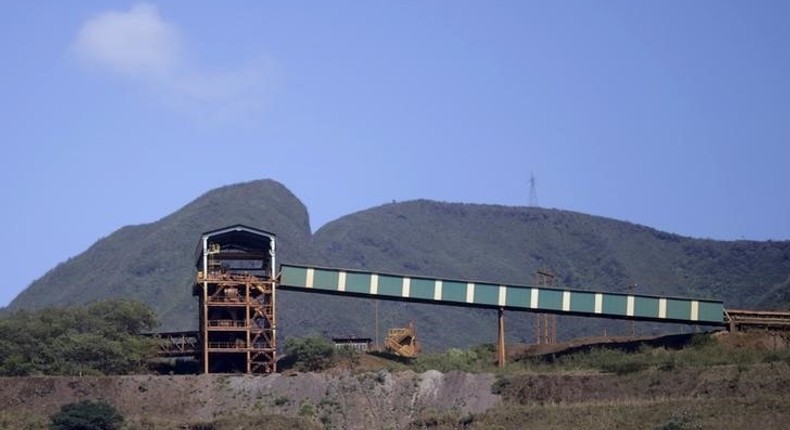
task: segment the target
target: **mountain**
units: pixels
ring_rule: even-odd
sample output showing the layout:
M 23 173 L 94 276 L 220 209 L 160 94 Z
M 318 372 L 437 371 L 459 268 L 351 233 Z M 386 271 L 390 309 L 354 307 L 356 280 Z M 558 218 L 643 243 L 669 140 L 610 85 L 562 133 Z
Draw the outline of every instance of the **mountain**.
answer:
M 536 268 L 549 268 L 558 275 L 559 285 L 588 290 L 623 291 L 634 283 L 638 293 L 723 298 L 727 307 L 787 307 L 789 303 L 790 242 L 718 241 L 686 238 L 630 223 L 563 210 L 438 202 L 422 200 L 384 205 L 345 216 L 324 226 L 312 236 L 306 208 L 290 191 L 276 181 L 264 180 L 223 187 L 209 192 L 174 213 L 154 223 L 121 228 L 81 254 L 55 267 L 11 302 L 10 309 L 33 309 L 47 306 L 79 304 L 107 297 L 132 297 L 150 304 L 160 316 L 163 330 L 196 329 L 196 303 L 190 294 L 194 275 L 194 252 L 201 232 L 238 223 L 273 232 L 278 236 L 278 262 L 530 285 Z M 381 333 L 414 319 L 423 344 L 431 349 L 494 341 L 496 334 L 496 311 L 392 302 L 381 302 L 283 291 L 278 294 L 278 333 L 284 337 L 312 334 L 374 336 L 377 307 Z M 628 329 L 626 322 L 564 316 L 558 323 L 560 337 L 621 332 Z M 534 329 L 529 314 L 508 313 L 505 320 L 509 339 L 519 341 L 531 340 Z M 684 329 L 650 324 L 640 324 L 640 332 Z
M 729 308 L 790 308 L 790 242 L 720 241 L 687 238 L 630 223 L 563 210 L 471 204 L 443 203 L 421 200 L 381 206 L 349 215 L 328 224 L 315 233 L 312 243 L 314 249 L 329 259 L 334 267 L 517 284 L 532 284 L 536 268 L 550 268 L 558 277 L 558 284 L 576 289 L 623 292 L 634 283 L 636 293 L 723 299 Z M 454 309 L 452 319 L 429 305 L 408 311 L 391 304 L 393 314 L 413 316 L 430 336 L 446 340 L 451 344 L 463 343 L 470 333 L 481 334 L 480 341 L 493 341 L 496 312 Z M 562 338 L 602 334 L 625 334 L 630 328 L 627 322 L 562 316 L 558 322 L 558 336 Z M 505 319 L 510 340 L 533 340 L 532 318 L 515 313 Z M 655 333 L 688 330 L 687 327 L 637 322 L 637 331 Z
M 114 297 L 126 297 L 140 300 L 152 306 L 159 316 L 164 328 L 170 330 L 193 329 L 196 325 L 197 305 L 191 294 L 195 271 L 195 252 L 202 232 L 236 224 L 247 224 L 278 234 L 278 255 L 286 261 L 298 260 L 307 255 L 311 232 L 306 208 L 290 191 L 276 181 L 262 180 L 219 188 L 205 194 L 172 214 L 154 223 L 124 227 L 97 242 L 84 252 L 58 265 L 32 284 L 10 303 L 9 309 L 34 309 L 51 306 L 84 304 L 99 299 Z
M 774 287 L 785 281 L 790 273 L 790 241 L 719 241 L 687 238 L 626 222 L 562 210 L 470 204 L 452 204 L 421 200 L 382 206 L 346 216 L 321 228 L 313 237 L 313 246 L 320 253 L 331 257 L 332 263 L 343 267 L 523 284 L 531 283 L 535 269 L 548 267 L 559 276 L 559 284 L 573 288 L 613 291 L 625 291 L 629 285 L 637 284 L 636 293 L 723 298 L 729 307 L 754 307 Z

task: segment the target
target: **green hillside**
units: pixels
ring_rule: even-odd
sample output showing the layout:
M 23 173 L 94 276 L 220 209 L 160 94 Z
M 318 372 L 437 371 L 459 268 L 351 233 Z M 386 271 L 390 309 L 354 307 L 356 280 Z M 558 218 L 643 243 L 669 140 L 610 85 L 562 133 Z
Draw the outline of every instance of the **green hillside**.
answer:
M 279 254 L 281 258 L 298 260 L 306 254 L 306 245 L 310 239 L 310 230 L 306 207 L 289 191 L 276 181 L 264 180 L 223 187 L 209 192 L 175 212 L 154 223 L 124 227 L 97 242 L 83 253 L 58 265 L 32 284 L 10 303 L 9 309 L 35 309 L 48 306 L 62 306 L 86 303 L 100 299 L 119 297 L 134 298 L 150 305 L 159 315 L 165 330 L 190 329 L 196 327 L 197 304 L 190 294 L 194 276 L 194 260 L 199 238 L 203 232 L 233 224 L 247 224 L 273 232 L 278 235 Z
M 279 182 L 264 180 L 229 186 L 210 191 L 178 211 L 154 223 L 121 228 L 81 254 L 55 267 L 16 298 L 10 305 L 11 310 L 85 303 L 108 297 L 131 297 L 152 305 L 161 318 L 163 330 L 196 329 L 196 303 L 189 293 L 194 274 L 194 251 L 201 232 L 238 223 L 274 232 L 278 237 L 278 262 L 297 263 L 529 285 L 536 267 L 549 267 L 558 275 L 560 285 L 589 290 L 623 291 L 635 282 L 639 293 L 722 298 L 728 307 L 788 307 L 788 279 L 790 272 L 790 242 L 716 241 L 685 238 L 630 223 L 561 210 L 417 201 L 390 204 L 355 213 L 327 224 L 311 236 L 307 212 L 303 204 Z M 374 303 L 364 300 L 288 292 L 278 293 L 278 333 L 284 337 L 312 334 L 374 336 Z M 383 301 L 379 306 L 380 331 L 414 320 L 424 344 L 430 349 L 490 342 L 495 339 L 495 312 Z M 560 318 L 560 337 L 625 332 L 628 323 L 579 318 Z M 509 313 L 506 321 L 508 337 L 513 341 L 530 341 L 534 332 L 531 315 Z M 644 324 L 637 327 L 643 333 L 683 328 Z
M 625 291 L 630 284 L 638 284 L 636 292 L 651 294 L 722 298 L 728 307 L 754 307 L 790 275 L 790 242 L 721 241 L 692 239 L 625 222 L 573 212 L 550 209 L 413 201 L 386 205 L 346 216 L 321 228 L 313 237 L 313 246 L 337 265 L 344 267 L 525 284 L 530 284 L 536 268 L 549 267 L 558 275 L 560 285 L 582 289 Z

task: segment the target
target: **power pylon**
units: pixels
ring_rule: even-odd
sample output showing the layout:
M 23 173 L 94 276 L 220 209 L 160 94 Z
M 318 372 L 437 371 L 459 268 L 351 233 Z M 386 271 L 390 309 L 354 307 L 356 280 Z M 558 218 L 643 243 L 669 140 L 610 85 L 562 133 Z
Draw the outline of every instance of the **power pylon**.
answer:
M 530 187 L 529 206 L 532 207 L 538 207 L 538 202 L 536 186 L 536 180 L 534 174 L 535 173 L 531 173 L 530 180 Z

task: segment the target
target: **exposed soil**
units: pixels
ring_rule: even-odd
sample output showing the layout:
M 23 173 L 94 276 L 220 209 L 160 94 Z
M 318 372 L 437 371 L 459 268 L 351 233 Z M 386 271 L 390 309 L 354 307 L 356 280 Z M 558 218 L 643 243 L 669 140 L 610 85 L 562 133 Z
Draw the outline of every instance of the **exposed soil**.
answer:
M 231 375 L 142 375 L 107 377 L 0 377 L 0 428 L 45 428 L 47 418 L 64 404 L 84 399 L 102 399 L 116 406 L 134 429 L 184 428 L 234 417 L 283 416 L 290 428 L 454 428 L 467 426 L 484 429 L 486 423 L 504 428 L 522 428 L 521 416 L 545 419 L 547 428 L 573 427 L 594 421 L 620 426 L 657 416 L 665 421 L 676 412 L 672 405 L 687 405 L 699 415 L 700 422 L 718 424 L 724 420 L 769 422 L 758 414 L 771 414 L 769 428 L 780 428 L 790 420 L 790 364 L 781 361 L 747 366 L 730 365 L 699 368 L 652 369 L 620 375 L 594 372 L 536 373 L 508 375 L 504 383 L 496 375 L 429 371 L 419 374 L 409 371 L 391 372 L 382 369 L 353 374 L 341 365 L 325 373 L 288 373 L 265 376 Z M 734 348 L 771 349 L 787 347 L 787 337 L 768 333 L 716 334 L 717 341 Z M 386 367 L 386 359 L 365 355 L 354 371 Z M 590 345 L 581 342 L 552 346 L 551 354 L 560 354 Z M 664 339 L 651 342 L 682 342 L 677 339 Z M 716 405 L 730 405 L 724 411 Z
M 425 410 L 438 410 L 456 413 L 481 413 L 499 402 L 499 396 L 493 395 L 490 388 L 495 376 L 488 374 L 477 375 L 454 372 L 444 374 L 434 371 L 417 374 L 407 371 L 394 374 L 383 371 L 375 373 L 336 376 L 313 373 L 296 374 L 292 376 L 278 374 L 266 376 L 237 376 L 215 375 L 187 376 L 51 377 L 0 378 L 0 414 L 46 416 L 53 414 L 62 404 L 85 399 L 103 399 L 114 405 L 131 421 L 153 421 L 162 426 L 211 421 L 223 415 L 246 414 L 277 414 L 313 418 L 340 428 L 403 428 Z
M 747 397 L 763 393 L 779 393 L 790 394 L 790 366 L 783 363 L 750 366 L 746 368 L 735 366 L 718 366 L 706 368 L 683 368 L 670 371 L 651 370 L 623 375 L 597 373 L 517 375 L 509 378 L 509 385 L 503 391 L 504 397 L 520 404 L 575 403 L 580 402 L 612 402 L 674 398 L 706 398 Z

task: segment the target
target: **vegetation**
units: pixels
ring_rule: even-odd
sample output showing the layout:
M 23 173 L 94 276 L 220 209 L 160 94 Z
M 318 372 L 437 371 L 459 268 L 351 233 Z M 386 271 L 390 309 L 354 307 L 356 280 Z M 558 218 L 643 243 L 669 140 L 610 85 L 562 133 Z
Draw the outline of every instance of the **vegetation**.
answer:
M 452 348 L 443 353 L 431 353 L 422 355 L 415 359 L 412 364 L 415 371 L 422 372 L 429 370 L 437 370 L 441 372 L 457 371 L 472 372 L 485 372 L 493 370 L 495 365 L 495 346 L 489 344 L 485 344 L 469 349 L 461 350 L 463 349 Z
M 278 415 L 262 415 L 250 416 L 238 415 L 226 416 L 221 417 L 212 422 L 190 426 L 190 430 L 246 430 L 269 429 L 296 430 L 303 430 L 322 429 L 323 427 L 306 417 L 289 417 Z
M 650 369 L 669 371 L 680 368 L 726 365 L 749 366 L 753 364 L 783 362 L 790 365 L 790 349 L 764 350 L 749 348 L 734 348 L 723 345 L 707 335 L 696 335 L 688 346 L 677 350 L 644 345 L 634 352 L 630 352 L 619 349 L 600 347 L 557 357 L 537 357 L 524 360 L 521 365 L 534 371 L 549 372 L 557 372 L 583 370 L 591 370 L 622 375 Z
M 66 404 L 62 406 L 59 412 L 51 417 L 51 430 L 117 430 L 121 428 L 124 420 L 123 416 L 111 405 L 103 401 L 96 401 L 84 400 L 79 402 Z
M 362 353 L 359 350 L 348 347 L 343 347 L 335 350 L 335 356 L 336 362 L 340 363 L 346 367 L 349 370 L 353 371 L 360 365 Z
M 324 338 L 320 337 L 307 337 L 303 338 L 291 338 L 286 341 L 284 351 L 290 357 L 294 367 L 300 371 L 319 371 L 328 368 L 333 364 L 335 357 L 335 349 L 333 344 Z
M 660 430 L 690 430 L 704 428 L 742 428 L 756 421 L 764 429 L 784 429 L 790 416 L 787 406 L 787 382 L 790 378 L 790 351 L 787 347 L 787 338 L 777 334 L 753 332 L 712 336 L 696 335 L 687 338 L 680 349 L 646 343 L 639 347 L 625 346 L 626 350 L 598 347 L 589 350 L 511 361 L 505 369 L 495 368 L 493 345 L 483 345 L 465 350 L 453 349 L 441 354 L 427 354 L 397 366 L 418 372 L 393 375 L 381 369 L 386 366 L 384 355 L 361 355 L 357 370 L 364 371 L 339 384 L 329 382 L 325 391 L 289 383 L 293 391 L 276 391 L 262 395 L 259 386 L 247 378 L 217 377 L 220 388 L 211 391 L 219 399 L 256 399 L 254 410 L 235 411 L 227 408 L 203 421 L 168 420 L 173 417 L 128 415 L 122 428 L 186 428 L 206 430 L 257 428 L 344 428 L 363 414 L 367 419 L 387 421 L 391 416 L 377 416 L 381 410 L 366 410 L 372 398 L 390 405 L 414 404 L 417 393 L 441 393 L 443 389 L 466 389 L 461 381 L 477 380 L 477 389 L 485 389 L 488 376 L 444 375 L 442 385 L 435 385 L 435 375 L 420 375 L 424 370 L 495 372 L 496 378 L 490 386 L 490 392 L 501 395 L 502 402 L 484 412 L 472 413 L 455 407 L 421 406 L 393 412 L 397 414 L 408 413 L 409 421 L 396 427 L 418 429 L 522 429 L 525 422 L 534 429 L 584 428 L 592 430 L 615 428 L 640 428 Z M 301 364 L 305 370 L 329 349 L 327 340 L 313 337 L 289 340 L 292 357 L 311 358 Z M 40 416 L 28 416 L 20 407 L 0 412 L 0 429 L 15 428 L 43 429 L 47 425 Z M 195 379 L 192 386 L 181 387 L 181 393 L 191 398 L 204 380 Z M 138 389 L 141 394 L 135 401 L 151 401 L 146 390 Z M 313 384 L 322 378 L 314 375 L 300 380 Z M 83 415 L 70 413 L 66 422 L 72 422 Z M 220 403 L 223 408 L 233 403 L 244 409 L 245 402 Z M 320 402 L 311 396 L 311 392 L 323 392 Z M 177 382 L 170 377 L 162 377 L 163 384 Z M 46 380 L 38 380 L 38 388 L 47 386 Z M 81 405 L 89 414 L 97 408 Z M 193 399 L 194 407 L 207 407 Z M 356 409 L 361 402 L 363 410 Z
M 154 340 L 138 335 L 144 331 L 148 331 L 157 325 L 155 316 L 149 308 L 141 303 L 129 300 L 109 300 L 95 303 L 86 307 L 50 308 L 34 312 L 18 311 L 0 317 L 0 375 L 12 376 L 43 375 L 124 374 L 143 370 L 146 360 L 154 355 L 157 346 Z
M 190 290 L 195 278 L 194 251 L 200 236 L 204 232 L 234 224 L 243 224 L 274 232 L 278 237 L 278 261 L 300 262 L 307 253 L 303 250 L 311 234 L 306 208 L 293 194 L 280 184 L 268 179 L 219 188 L 209 192 L 170 215 L 152 223 L 124 227 L 99 240 L 84 252 L 55 267 L 41 278 L 35 281 L 8 306 L 12 310 L 32 310 L 44 307 L 84 305 L 98 300 L 122 297 L 138 300 L 153 308 L 162 324 L 162 331 L 196 330 L 197 326 L 197 307 Z
M 747 428 L 756 424 L 761 429 L 786 429 L 787 402 L 784 398 L 765 393 L 756 393 L 745 398 L 737 399 L 730 397 L 677 399 L 631 400 L 604 402 L 553 403 L 524 405 L 502 404 L 482 414 L 474 416 L 472 422 L 464 426 L 458 425 L 458 419 L 446 425 L 426 426 L 415 426 L 411 428 L 452 429 L 462 428 L 471 429 L 525 429 L 525 423 L 529 423 L 529 428 L 537 430 L 562 429 L 606 430 L 613 429 L 689 430 L 706 429 Z
M 278 262 L 310 264 L 419 275 L 522 284 L 532 284 L 534 269 L 545 266 L 557 273 L 559 285 L 589 290 L 624 291 L 629 284 L 638 283 L 637 293 L 723 298 L 729 307 L 765 307 L 790 308 L 787 284 L 790 273 L 790 241 L 715 241 L 682 237 L 625 222 L 566 211 L 531 208 L 415 201 L 389 204 L 345 216 L 324 226 L 312 235 L 305 206 L 282 185 L 267 179 L 212 190 L 164 219 L 148 224 L 125 227 L 98 241 L 83 253 L 54 268 L 22 293 L 10 306 L 11 310 L 36 309 L 45 306 L 80 305 L 104 298 L 131 297 L 151 306 L 162 321 L 162 330 L 194 330 L 197 326 L 197 308 L 189 289 L 194 280 L 194 248 L 201 232 L 238 223 L 274 232 L 278 238 Z M 415 320 L 425 351 L 467 347 L 494 339 L 495 316 L 492 311 L 385 302 L 380 305 L 381 331 Z M 370 301 L 282 291 L 278 296 L 278 326 L 285 337 L 302 337 L 319 327 L 331 336 L 352 333 L 371 337 L 373 313 Z M 623 322 L 559 319 L 559 338 L 600 335 L 606 327 L 608 334 L 625 334 L 628 329 Z M 506 316 L 509 341 L 530 341 L 534 331 L 530 317 Z M 666 326 L 637 326 L 638 333 L 655 332 Z

